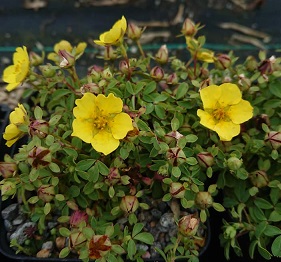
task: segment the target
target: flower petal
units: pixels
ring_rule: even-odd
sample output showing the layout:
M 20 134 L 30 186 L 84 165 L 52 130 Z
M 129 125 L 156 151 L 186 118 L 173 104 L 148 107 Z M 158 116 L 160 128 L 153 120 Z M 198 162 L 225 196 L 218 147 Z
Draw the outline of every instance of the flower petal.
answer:
M 206 127 L 212 130 L 214 130 L 216 124 L 214 119 L 212 115 L 207 112 L 200 109 L 198 109 L 197 112 L 198 117 L 200 117 L 200 124 L 201 124 Z
M 73 130 L 72 136 L 74 136 L 78 137 L 82 140 L 87 143 L 91 143 L 93 136 L 95 132 L 94 125 L 89 121 L 82 119 L 75 119 L 72 124 Z
M 96 97 L 94 94 L 90 93 L 85 93 L 81 99 L 76 99 L 75 103 L 78 106 L 73 109 L 73 113 L 76 118 L 85 119 L 91 119 L 95 117 L 97 113 L 96 101 L 97 101 Z
M 121 99 L 117 97 L 113 96 L 115 95 L 111 93 L 106 97 L 102 94 L 97 95 L 96 104 L 100 111 L 102 115 L 106 115 L 119 113 L 122 111 L 123 103 Z
M 71 44 L 67 41 L 65 40 L 61 40 L 59 43 L 55 44 L 54 49 L 54 50 L 58 55 L 59 51 L 60 50 L 65 50 L 71 53 L 71 52 L 73 48 Z
M 125 113 L 121 113 L 117 115 L 109 122 L 109 125 L 111 129 L 112 134 L 115 139 L 123 139 L 131 129 L 132 131 L 133 129 L 132 121 L 129 115 Z
M 219 135 L 220 139 L 220 140 L 225 141 L 231 141 L 231 139 L 235 136 L 237 136 L 240 132 L 240 125 L 234 123 L 230 121 L 220 121 L 220 122 L 216 124 L 215 128 L 213 130 Z
M 93 138 L 91 142 L 92 145 L 95 150 L 104 154 L 104 155 L 108 155 L 109 154 L 118 148 L 119 144 L 119 140 L 116 139 L 112 136 L 113 135 L 105 130 L 100 130 Z
M 18 129 L 16 125 L 12 124 L 9 124 L 5 129 L 5 134 L 4 132 L 3 137 L 6 141 L 7 139 L 6 145 L 9 147 L 11 147 L 18 139 L 22 137 L 23 133 Z
M 214 109 L 216 106 L 218 101 L 221 96 L 221 90 L 220 86 L 214 85 L 210 85 L 200 90 L 200 94 L 204 109 Z
M 219 104 L 223 107 L 225 107 L 229 105 L 233 105 L 238 103 L 241 101 L 242 97 L 241 91 L 240 90 L 237 85 L 229 83 L 225 83 L 219 86 L 221 90 L 221 95 L 219 99 Z
M 238 104 L 230 106 L 230 107 L 227 113 L 233 123 L 238 124 L 240 124 L 247 121 L 248 120 L 253 117 L 253 108 L 249 102 L 245 100 L 242 99 Z
M 10 114 L 9 118 L 11 123 L 16 124 L 21 124 L 25 122 L 25 120 L 27 113 L 23 105 L 21 104 L 19 104 L 18 107 L 16 107 L 14 111 L 10 113 Z

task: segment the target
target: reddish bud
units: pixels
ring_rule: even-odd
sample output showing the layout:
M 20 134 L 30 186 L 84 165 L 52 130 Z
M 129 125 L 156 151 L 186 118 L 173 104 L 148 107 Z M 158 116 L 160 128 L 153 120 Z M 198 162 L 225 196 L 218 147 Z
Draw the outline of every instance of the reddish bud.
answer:
M 195 24 L 191 19 L 187 18 L 184 21 L 181 31 L 182 34 L 186 36 L 194 36 L 197 32 L 197 28 Z
M 178 229 L 181 234 L 185 236 L 192 236 L 196 235 L 199 226 L 200 220 L 193 214 L 188 215 L 184 216 L 179 220 L 178 225 Z
M 142 34 L 143 30 L 135 24 L 133 23 L 128 23 L 127 32 L 127 34 L 128 38 L 134 40 L 134 41 L 140 39 L 140 38 Z
M 37 193 L 38 197 L 45 202 L 50 202 L 54 199 L 55 195 L 55 189 L 53 185 L 47 184 L 45 185 L 43 185 L 38 188 Z
M 168 76 L 166 80 L 166 83 L 169 85 L 177 85 L 178 83 L 178 77 L 176 73 L 173 73 L 169 75 Z
M 214 162 L 214 158 L 212 154 L 208 152 L 201 152 L 197 154 L 197 158 L 199 165 L 205 168 L 207 168 L 213 166 Z
M 266 134 L 265 139 L 265 141 L 270 143 L 273 149 L 278 149 L 281 145 L 281 133 L 276 131 L 270 131 L 270 132 Z
M 29 127 L 29 134 L 32 136 L 36 136 L 40 138 L 44 138 L 48 135 L 49 127 L 49 123 L 43 120 L 33 120 L 35 121 L 31 121 Z
M 201 209 L 206 209 L 212 206 L 213 202 L 213 199 L 210 193 L 205 191 L 203 192 L 198 192 L 196 195 L 195 202 L 197 206 Z
M 224 54 L 218 54 L 215 58 L 215 63 L 214 63 L 216 67 L 217 68 L 221 70 L 222 70 L 226 69 L 230 67 L 232 62 L 230 57 L 228 56 L 230 55 Z
M 166 64 L 168 61 L 168 50 L 166 45 L 162 45 L 159 49 L 155 56 L 155 59 L 158 63 L 162 64 Z
M 185 193 L 186 189 L 184 188 L 183 184 L 182 184 L 178 182 L 172 182 L 170 185 L 170 191 L 169 191 L 172 196 L 172 197 L 177 198 L 184 198 Z
M 87 83 L 89 84 L 84 84 L 80 89 L 81 93 L 84 94 L 88 92 L 91 93 L 95 94 L 99 94 L 100 92 L 100 88 L 98 84 L 94 83 Z
M 159 81 L 163 79 L 164 75 L 164 71 L 161 67 L 157 66 L 156 66 L 152 68 L 150 72 L 150 76 L 156 81 Z
M 132 213 L 136 211 L 139 206 L 139 202 L 136 196 L 127 195 L 129 196 L 123 196 L 120 205 L 121 210 L 127 213 Z
M 175 147 L 176 148 L 171 148 L 167 151 L 166 156 L 166 157 L 170 163 L 174 166 L 177 166 L 185 162 L 186 161 L 186 157 L 182 149 Z
M 81 222 L 86 222 L 87 224 L 88 220 L 88 214 L 86 212 L 78 210 L 74 211 L 70 217 L 70 222 L 69 220 L 70 225 L 73 229 L 73 227 L 78 227 Z
M 267 176 L 266 172 L 265 172 L 261 170 L 257 170 L 257 171 L 250 173 L 249 177 L 252 183 L 255 187 L 261 188 L 267 186 L 269 182 L 268 176 Z
M 75 63 L 75 57 L 71 54 L 65 50 L 59 50 L 58 54 L 59 54 L 61 60 L 59 66 L 63 68 L 67 68 L 72 67 Z
M 34 168 L 43 167 L 49 165 L 52 161 L 52 157 L 49 149 L 42 147 L 36 147 L 36 146 L 29 152 L 28 157 L 28 163 L 34 167 Z
M 117 53 L 115 49 L 110 45 L 109 46 L 105 46 L 104 55 L 104 60 L 115 60 L 117 57 Z
M 3 178 L 7 178 L 11 177 L 16 173 L 17 169 L 17 167 L 16 163 L 0 162 L 0 173 Z

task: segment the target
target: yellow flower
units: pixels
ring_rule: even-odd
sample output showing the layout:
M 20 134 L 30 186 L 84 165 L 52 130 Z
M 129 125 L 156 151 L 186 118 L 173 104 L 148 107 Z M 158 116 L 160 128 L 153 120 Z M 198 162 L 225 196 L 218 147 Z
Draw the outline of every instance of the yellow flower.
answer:
M 133 130 L 132 120 L 128 114 L 122 112 L 123 103 L 121 99 L 110 93 L 107 97 L 102 94 L 96 96 L 91 93 L 85 93 L 81 99 L 77 99 L 75 102 L 77 106 L 72 110 L 76 119 L 72 122 L 73 130 L 72 136 L 78 137 L 86 143 L 91 143 L 95 150 L 106 155 L 114 151 L 120 144 L 119 140 L 124 138 L 130 130 Z
M 30 62 L 27 50 L 25 46 L 22 47 L 18 47 L 17 46 L 16 51 L 13 55 L 13 65 L 8 66 L 4 71 L 3 74 L 3 81 L 7 83 L 6 90 L 10 91 L 16 88 L 26 77 L 28 75 Z
M 236 84 L 226 83 L 219 86 L 215 85 L 212 85 L 204 88 L 200 91 L 200 95 L 203 103 L 204 110 L 198 109 L 197 114 L 200 118 L 200 123 L 204 126 L 216 132 L 219 136 L 222 141 L 230 141 L 232 138 L 240 133 L 240 124 L 252 118 L 253 114 L 253 108 L 249 102 L 242 99 L 242 95 L 240 90 Z
M 110 30 L 100 35 L 99 40 L 94 40 L 94 42 L 98 45 L 104 46 L 111 45 L 118 45 L 123 39 L 123 37 L 127 29 L 127 22 L 125 17 L 123 15 L 122 18 L 116 22 Z
M 6 144 L 9 148 L 10 147 L 18 140 L 23 137 L 25 133 L 18 128 L 18 126 L 24 124 L 28 124 L 28 120 L 27 113 L 23 105 L 22 104 L 18 104 L 18 108 L 17 106 L 14 111 L 10 113 L 9 120 L 10 118 L 10 124 L 5 128 L 5 132 L 3 136 L 4 139 L 7 140 Z
M 195 39 L 191 37 L 187 36 L 186 39 L 186 41 L 187 47 L 190 52 L 193 56 L 196 55 L 196 59 L 197 59 L 204 62 L 209 63 L 214 63 L 214 52 L 208 49 L 202 48 L 197 49 L 199 50 L 195 50 L 195 46 L 194 45 L 198 46 L 198 41 Z
M 84 42 L 80 42 L 77 46 L 73 47 L 68 41 L 64 40 L 63 40 L 54 45 L 54 51 L 56 52 L 53 52 L 49 53 L 47 57 L 48 59 L 53 61 L 57 64 L 58 64 L 62 61 L 61 60 L 59 53 L 60 50 L 64 50 L 75 57 L 75 60 L 77 60 L 84 52 L 87 46 L 88 45 Z

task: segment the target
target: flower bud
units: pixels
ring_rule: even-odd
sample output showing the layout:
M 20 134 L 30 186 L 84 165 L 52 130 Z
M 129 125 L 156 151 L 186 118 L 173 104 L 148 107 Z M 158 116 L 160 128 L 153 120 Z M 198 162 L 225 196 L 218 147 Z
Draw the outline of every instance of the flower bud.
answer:
M 36 136 L 40 138 L 44 138 L 48 135 L 49 127 L 49 123 L 43 120 L 42 120 L 38 119 L 40 120 L 35 120 L 30 122 L 29 129 L 29 134 L 32 136 Z
M 199 226 L 200 220 L 193 214 L 188 215 L 184 216 L 179 220 L 178 225 L 178 229 L 181 234 L 185 236 L 192 236 L 196 235 Z
M 242 166 L 243 160 L 238 158 L 234 156 L 230 157 L 227 161 L 227 165 L 230 170 L 235 171 L 237 170 Z
M 96 65 L 94 65 L 89 68 L 88 69 L 88 74 L 94 82 L 99 81 L 101 77 L 101 72 L 103 71 L 103 67 Z
M 150 76 L 156 81 L 159 81 L 163 79 L 164 75 L 164 71 L 161 67 L 157 66 L 156 66 L 152 68 L 150 72 Z
M 2 200 L 6 200 L 9 197 L 15 194 L 16 192 L 16 184 L 11 181 L 2 180 L 1 182 L 0 189 L 2 197 Z
M 186 189 L 184 188 L 183 184 L 182 184 L 178 182 L 172 182 L 170 185 L 170 195 L 171 193 L 172 197 L 177 198 L 184 198 L 185 193 Z
M 197 32 L 197 28 L 193 21 L 191 19 L 187 18 L 184 21 L 181 31 L 182 34 L 186 36 L 194 36 Z
M 119 68 L 120 72 L 121 72 L 126 75 L 129 75 L 131 72 L 130 66 L 128 62 L 125 60 L 121 60 L 119 63 Z
M 4 178 L 9 178 L 13 176 L 16 172 L 17 171 L 17 167 L 16 163 L 6 162 L 0 162 L 0 175 Z
M 208 152 L 201 152 L 197 154 L 197 158 L 199 165 L 205 168 L 207 168 L 213 166 L 214 162 L 214 158 L 212 154 Z
M 176 73 L 173 73 L 169 75 L 168 76 L 166 80 L 166 83 L 169 85 L 177 85 L 178 83 L 178 77 Z
M 71 233 L 69 237 L 69 245 L 71 249 L 78 250 L 85 245 L 85 244 L 87 240 L 85 236 L 84 236 L 82 232 L 74 230 L 76 231 L 72 232 Z
M 78 227 L 81 222 L 86 222 L 87 224 L 88 220 L 88 216 L 86 212 L 78 210 L 75 211 L 71 214 L 69 224 L 70 222 L 70 227 Z
M 39 68 L 42 73 L 44 77 L 51 78 L 55 76 L 56 72 L 56 69 L 55 71 L 54 66 L 49 63 L 45 64 L 47 65 L 43 65 L 39 66 Z
M 129 195 L 122 197 L 122 199 L 120 205 L 121 210 L 127 213 L 132 213 L 136 211 L 139 206 L 139 202 L 136 196 Z
M 112 74 L 112 73 L 109 68 L 106 68 L 106 69 L 102 71 L 101 75 L 103 79 L 110 80 L 111 80 L 113 75 Z
M 171 148 L 167 151 L 166 156 L 166 157 L 170 163 L 174 166 L 177 166 L 185 162 L 186 161 L 186 157 L 182 149 L 175 147 L 176 148 Z
M 230 55 L 224 54 L 218 54 L 215 59 L 215 63 L 214 63 L 216 67 L 217 68 L 221 70 L 222 70 L 226 69 L 230 67 L 232 62 L 230 57 L 228 56 Z
M 165 137 L 165 142 L 169 145 L 173 145 L 175 146 L 178 140 L 183 137 L 183 135 L 177 131 L 173 130 L 175 131 L 171 131 L 171 132 L 166 134 Z
M 224 232 L 223 234 L 225 239 L 231 239 L 235 238 L 236 234 L 236 229 L 232 226 L 227 226 L 227 227 Z
M 67 68 L 72 67 L 75 63 L 75 57 L 71 54 L 65 50 L 59 50 L 58 54 L 59 54 L 61 60 L 59 66 L 63 68 Z
M 158 63 L 162 64 L 166 64 L 168 61 L 168 50 L 166 45 L 162 45 L 159 49 L 155 56 L 155 59 Z
M 265 141 L 270 143 L 273 149 L 278 149 L 281 145 L 281 132 L 274 131 L 270 131 L 270 132 L 266 134 L 265 139 Z
M 103 257 L 104 258 L 107 253 L 111 250 L 112 246 L 111 242 L 108 236 L 106 235 L 93 235 L 89 243 L 89 258 L 94 261 L 99 260 Z
M 237 77 L 239 77 L 239 81 L 238 82 L 242 91 L 247 90 L 249 89 L 251 85 L 251 81 L 250 79 L 245 77 L 244 74 L 241 74 Z
M 200 90 L 206 87 L 211 85 L 212 83 L 211 84 L 211 80 L 212 79 L 208 78 L 204 80 L 200 83 L 200 89 L 199 87 Z
M 39 56 L 39 55 L 32 51 L 29 54 L 30 64 L 33 66 L 38 66 L 42 64 L 43 62 L 43 57 Z
M 263 60 L 258 67 L 258 69 L 261 73 L 262 74 L 268 75 L 273 73 L 274 69 L 273 68 L 273 64 L 274 64 L 276 59 L 275 58 L 274 56 L 273 56 L 268 59 Z
M 99 94 L 100 90 L 100 88 L 98 84 L 94 83 L 86 83 L 88 84 L 84 84 L 80 89 L 81 93 L 84 94 L 88 92 L 91 93 L 95 94 Z
M 27 162 L 35 168 L 47 166 L 52 162 L 52 157 L 49 149 L 42 147 L 38 146 L 37 148 L 36 146 L 29 152 Z
M 196 195 L 195 202 L 197 206 L 201 209 L 206 209 L 212 206 L 213 202 L 213 199 L 210 193 L 206 191 L 202 192 L 198 192 Z
M 109 46 L 105 46 L 104 55 L 104 60 L 115 60 L 117 57 L 117 53 L 115 49 L 110 45 Z
M 266 172 L 265 172 L 261 170 L 257 170 L 257 171 L 250 173 L 249 177 L 252 183 L 255 187 L 261 188 L 267 186 L 269 182 L 268 176 L 267 176 Z
M 45 184 L 47 185 L 43 185 L 38 188 L 37 193 L 37 194 L 39 198 L 40 199 L 47 203 L 52 201 L 54 199 L 55 195 L 55 190 L 54 186 L 50 184 Z
M 117 167 L 112 167 L 114 168 L 110 168 L 110 171 L 105 181 L 108 185 L 114 185 L 118 183 L 119 181 L 120 183 L 121 178 L 120 173 Z
M 251 56 L 248 56 L 245 62 L 245 65 L 247 69 L 248 70 L 252 72 L 256 70 L 258 66 L 258 63 L 255 57 Z
M 128 23 L 127 31 L 127 35 L 129 39 L 136 41 L 136 40 L 140 39 L 140 38 L 142 34 L 143 30 L 135 24 L 131 22 L 132 23 Z

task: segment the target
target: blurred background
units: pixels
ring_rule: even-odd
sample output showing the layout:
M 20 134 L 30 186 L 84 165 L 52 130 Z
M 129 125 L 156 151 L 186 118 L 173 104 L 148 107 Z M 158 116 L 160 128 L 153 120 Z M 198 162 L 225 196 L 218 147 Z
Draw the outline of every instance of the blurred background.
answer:
M 268 57 L 280 54 L 281 46 L 281 5 L 279 0 L 0 0 L 0 73 L 8 65 L 12 63 L 12 55 L 16 47 L 25 45 L 29 50 L 38 51 L 43 50 L 52 52 L 54 44 L 63 39 L 67 40 L 73 45 L 83 41 L 88 43 L 85 58 L 78 59 L 81 70 L 87 70 L 90 58 L 92 64 L 96 63 L 96 55 L 99 51 L 92 41 L 98 38 L 101 33 L 110 29 L 113 23 L 124 15 L 128 21 L 134 22 L 141 27 L 146 26 L 142 41 L 144 49 L 149 52 L 156 52 L 162 44 L 167 44 L 169 51 L 179 53 L 183 56 L 188 55 L 184 38 L 179 36 L 184 18 L 190 18 L 195 22 L 205 26 L 197 35 L 206 35 L 206 43 L 205 47 L 211 49 L 217 53 L 227 53 L 233 49 L 236 56 L 242 59 L 251 54 L 257 56 L 260 50 L 266 50 Z M 211 241 L 208 251 L 199 261 L 224 261 L 223 250 L 219 249 L 219 241 L 218 236 L 220 232 L 221 218 L 216 219 L 210 223 L 217 223 L 217 228 L 213 228 Z M 235 258 L 230 261 L 249 261 L 246 250 L 244 258 Z M 0 101 L 8 97 L 0 94 Z M 10 261 L 6 257 L 4 261 Z
M 216 52 L 227 52 L 234 49 L 236 55 L 242 57 L 250 53 L 256 55 L 260 49 L 268 50 L 269 55 L 276 53 L 281 47 L 281 18 L 280 14 L 281 8 L 280 1 L 272 0 L 0 0 L 0 55 L 1 69 L 11 62 L 11 55 L 17 46 L 25 45 L 30 50 L 36 51 L 39 47 L 48 51 L 52 50 L 55 43 L 63 39 L 67 40 L 74 45 L 82 41 L 88 42 L 87 53 L 93 54 L 98 51 L 93 44 L 93 39 L 97 39 L 101 33 L 109 29 L 113 23 L 124 15 L 128 21 L 134 21 L 138 26 L 147 26 L 142 41 L 145 49 L 154 51 L 163 44 L 167 44 L 169 49 L 182 50 L 183 55 L 187 54 L 184 37 L 177 37 L 180 33 L 183 21 L 188 17 L 205 26 L 197 35 L 207 35 L 206 48 L 212 49 Z M 84 60 L 79 60 L 82 65 Z

